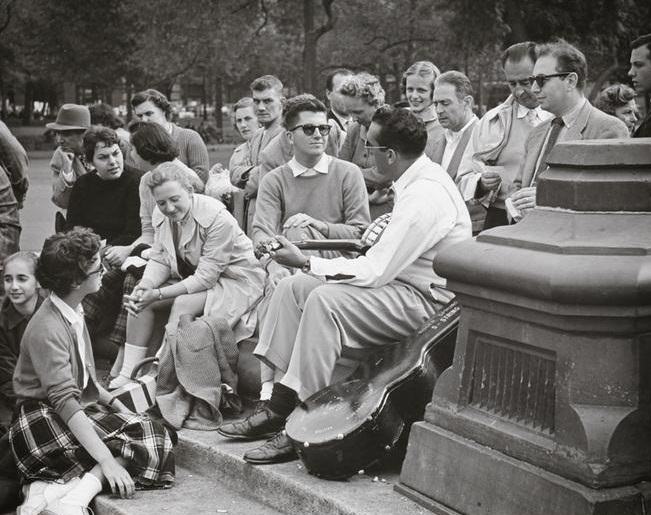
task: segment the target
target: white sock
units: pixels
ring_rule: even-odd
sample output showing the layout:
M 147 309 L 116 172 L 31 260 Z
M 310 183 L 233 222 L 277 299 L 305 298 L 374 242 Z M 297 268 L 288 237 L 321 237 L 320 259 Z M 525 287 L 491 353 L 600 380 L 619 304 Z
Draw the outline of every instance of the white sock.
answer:
M 88 506 L 92 499 L 102 491 L 102 483 L 96 476 L 91 473 L 86 473 L 81 478 L 78 484 L 69 491 L 66 495 L 61 498 L 61 502 L 78 506 Z
M 147 352 L 147 347 L 143 347 L 132 345 L 128 343 L 125 343 L 124 348 L 124 354 L 122 366 L 119 374 L 130 378 L 132 371 L 138 363 L 144 359 Z
M 268 400 L 271 398 L 274 382 L 272 381 L 266 381 L 262 383 L 261 387 L 260 396 L 260 400 Z
M 118 353 L 115 360 L 109 373 L 111 377 L 115 377 L 119 374 L 122 367 L 123 362 L 124 358 L 124 346 L 120 346 Z

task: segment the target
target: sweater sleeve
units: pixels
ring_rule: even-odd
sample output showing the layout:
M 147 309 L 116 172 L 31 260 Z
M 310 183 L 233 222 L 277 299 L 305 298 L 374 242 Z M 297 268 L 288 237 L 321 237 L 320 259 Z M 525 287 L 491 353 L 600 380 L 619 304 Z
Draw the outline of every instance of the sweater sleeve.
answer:
M 76 180 L 70 192 L 68 203 L 68 209 L 66 217 L 67 225 L 69 227 L 79 226 L 88 227 L 87 221 L 85 217 L 85 201 L 90 200 L 86 191 L 85 180 Z
M 370 219 L 368 198 L 362 174 L 360 169 L 354 165 L 346 170 L 341 186 L 342 191 L 344 214 L 344 223 L 328 223 L 328 237 L 331 239 L 351 239 L 359 238 L 364 230 L 370 224 Z
M 65 180 L 62 173 L 70 173 L 72 169 L 72 163 L 63 156 L 63 152 L 60 147 L 57 147 L 50 162 L 50 167 L 53 177 L 52 189 L 53 188 L 52 200 L 55 205 L 63 209 L 68 208 L 69 199 L 74 182 L 70 183 Z
M 37 335 L 31 335 L 23 340 L 21 352 L 27 352 L 37 375 L 47 394 L 48 401 L 57 413 L 65 423 L 78 411 L 82 409 L 80 401 L 81 391 L 74 378 L 72 368 L 70 351 L 74 343 L 67 340 L 70 336 L 62 330 L 56 331 L 49 330 Z
M 131 245 L 141 234 L 140 205 L 138 177 L 130 177 L 125 191 L 126 195 L 124 207 L 126 211 L 125 216 L 125 225 L 119 236 L 113 239 L 110 243 L 113 245 Z
M 15 396 L 12 380 L 18 357 L 15 348 L 16 343 L 12 344 L 11 337 L 6 327 L 0 327 L 0 395 L 12 400 Z
M 139 188 L 139 212 L 141 228 L 142 240 L 143 242 L 151 245 L 154 241 L 154 229 L 152 223 L 152 214 L 155 207 L 154 199 L 150 189 L 146 186 L 144 177 L 140 179 Z
M 207 148 L 201 137 L 197 132 L 187 128 L 185 132 L 188 167 L 194 170 L 205 185 L 208 179 L 209 161 L 209 157 Z
M 282 191 L 276 172 L 265 176 L 261 183 L 257 200 L 251 236 L 254 246 L 273 237 L 281 232 L 281 225 L 283 212 L 282 207 Z

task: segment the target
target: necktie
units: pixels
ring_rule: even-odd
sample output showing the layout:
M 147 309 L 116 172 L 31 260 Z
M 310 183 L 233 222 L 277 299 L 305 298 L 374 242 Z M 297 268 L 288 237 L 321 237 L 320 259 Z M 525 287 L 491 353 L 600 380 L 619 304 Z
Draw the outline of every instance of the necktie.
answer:
M 541 158 L 539 162 L 538 166 L 532 179 L 531 186 L 535 186 L 537 181 L 538 175 L 547 168 L 547 159 L 549 154 L 555 145 L 561 130 L 564 125 L 563 118 L 557 117 L 552 120 L 548 140 L 541 154 Z

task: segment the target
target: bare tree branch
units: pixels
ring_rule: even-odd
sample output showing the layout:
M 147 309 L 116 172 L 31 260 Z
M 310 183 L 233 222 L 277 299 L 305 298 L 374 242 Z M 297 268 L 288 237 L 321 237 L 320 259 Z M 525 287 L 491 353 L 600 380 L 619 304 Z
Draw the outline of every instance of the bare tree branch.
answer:
M 255 39 L 260 33 L 268 23 L 269 18 L 269 14 L 268 9 L 265 3 L 265 0 L 260 0 L 260 8 L 263 15 L 263 19 L 261 25 L 255 30 L 251 39 Z
M 327 19 L 325 23 L 319 27 L 315 29 L 314 33 L 315 35 L 315 40 L 317 40 L 329 31 L 333 29 L 337 20 L 336 14 L 333 12 L 332 5 L 335 0 L 322 0 L 322 6 L 327 16 Z
M 379 49 L 380 52 L 384 52 L 392 48 L 406 44 L 417 42 L 429 42 L 429 43 L 438 41 L 437 38 L 431 37 L 433 38 L 421 38 L 415 37 L 417 38 L 409 38 L 396 41 L 387 44 Z
M 8 0 L 6 4 L 5 5 L 5 19 L 1 26 L 0 27 L 0 33 L 2 33 L 9 25 L 11 21 L 12 9 L 15 0 Z

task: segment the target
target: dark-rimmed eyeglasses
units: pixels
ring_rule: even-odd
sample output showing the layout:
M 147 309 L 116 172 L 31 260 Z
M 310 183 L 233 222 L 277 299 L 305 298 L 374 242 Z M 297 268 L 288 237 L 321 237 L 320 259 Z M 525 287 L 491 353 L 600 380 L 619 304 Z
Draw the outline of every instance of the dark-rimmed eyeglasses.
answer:
M 550 74 L 544 75 L 546 74 L 540 74 L 529 78 L 533 84 L 534 81 L 537 84 L 539 88 L 542 88 L 549 79 L 556 77 L 564 77 L 568 76 L 571 72 L 561 72 L 563 73 Z
M 368 141 L 366 141 L 364 147 L 367 150 L 386 150 L 390 148 L 391 147 L 385 146 L 378 146 L 370 145 L 369 146 Z
M 87 273 L 87 277 L 89 277 L 96 274 L 99 274 L 99 277 L 102 277 L 106 271 L 104 266 L 102 262 L 100 262 L 97 268 L 94 270 Z
M 298 125 L 289 130 L 293 131 L 300 128 L 306 136 L 311 136 L 316 132 L 314 131 L 318 129 L 321 136 L 327 136 L 331 130 L 331 126 L 326 124 L 322 125 L 304 124 L 302 125 Z

